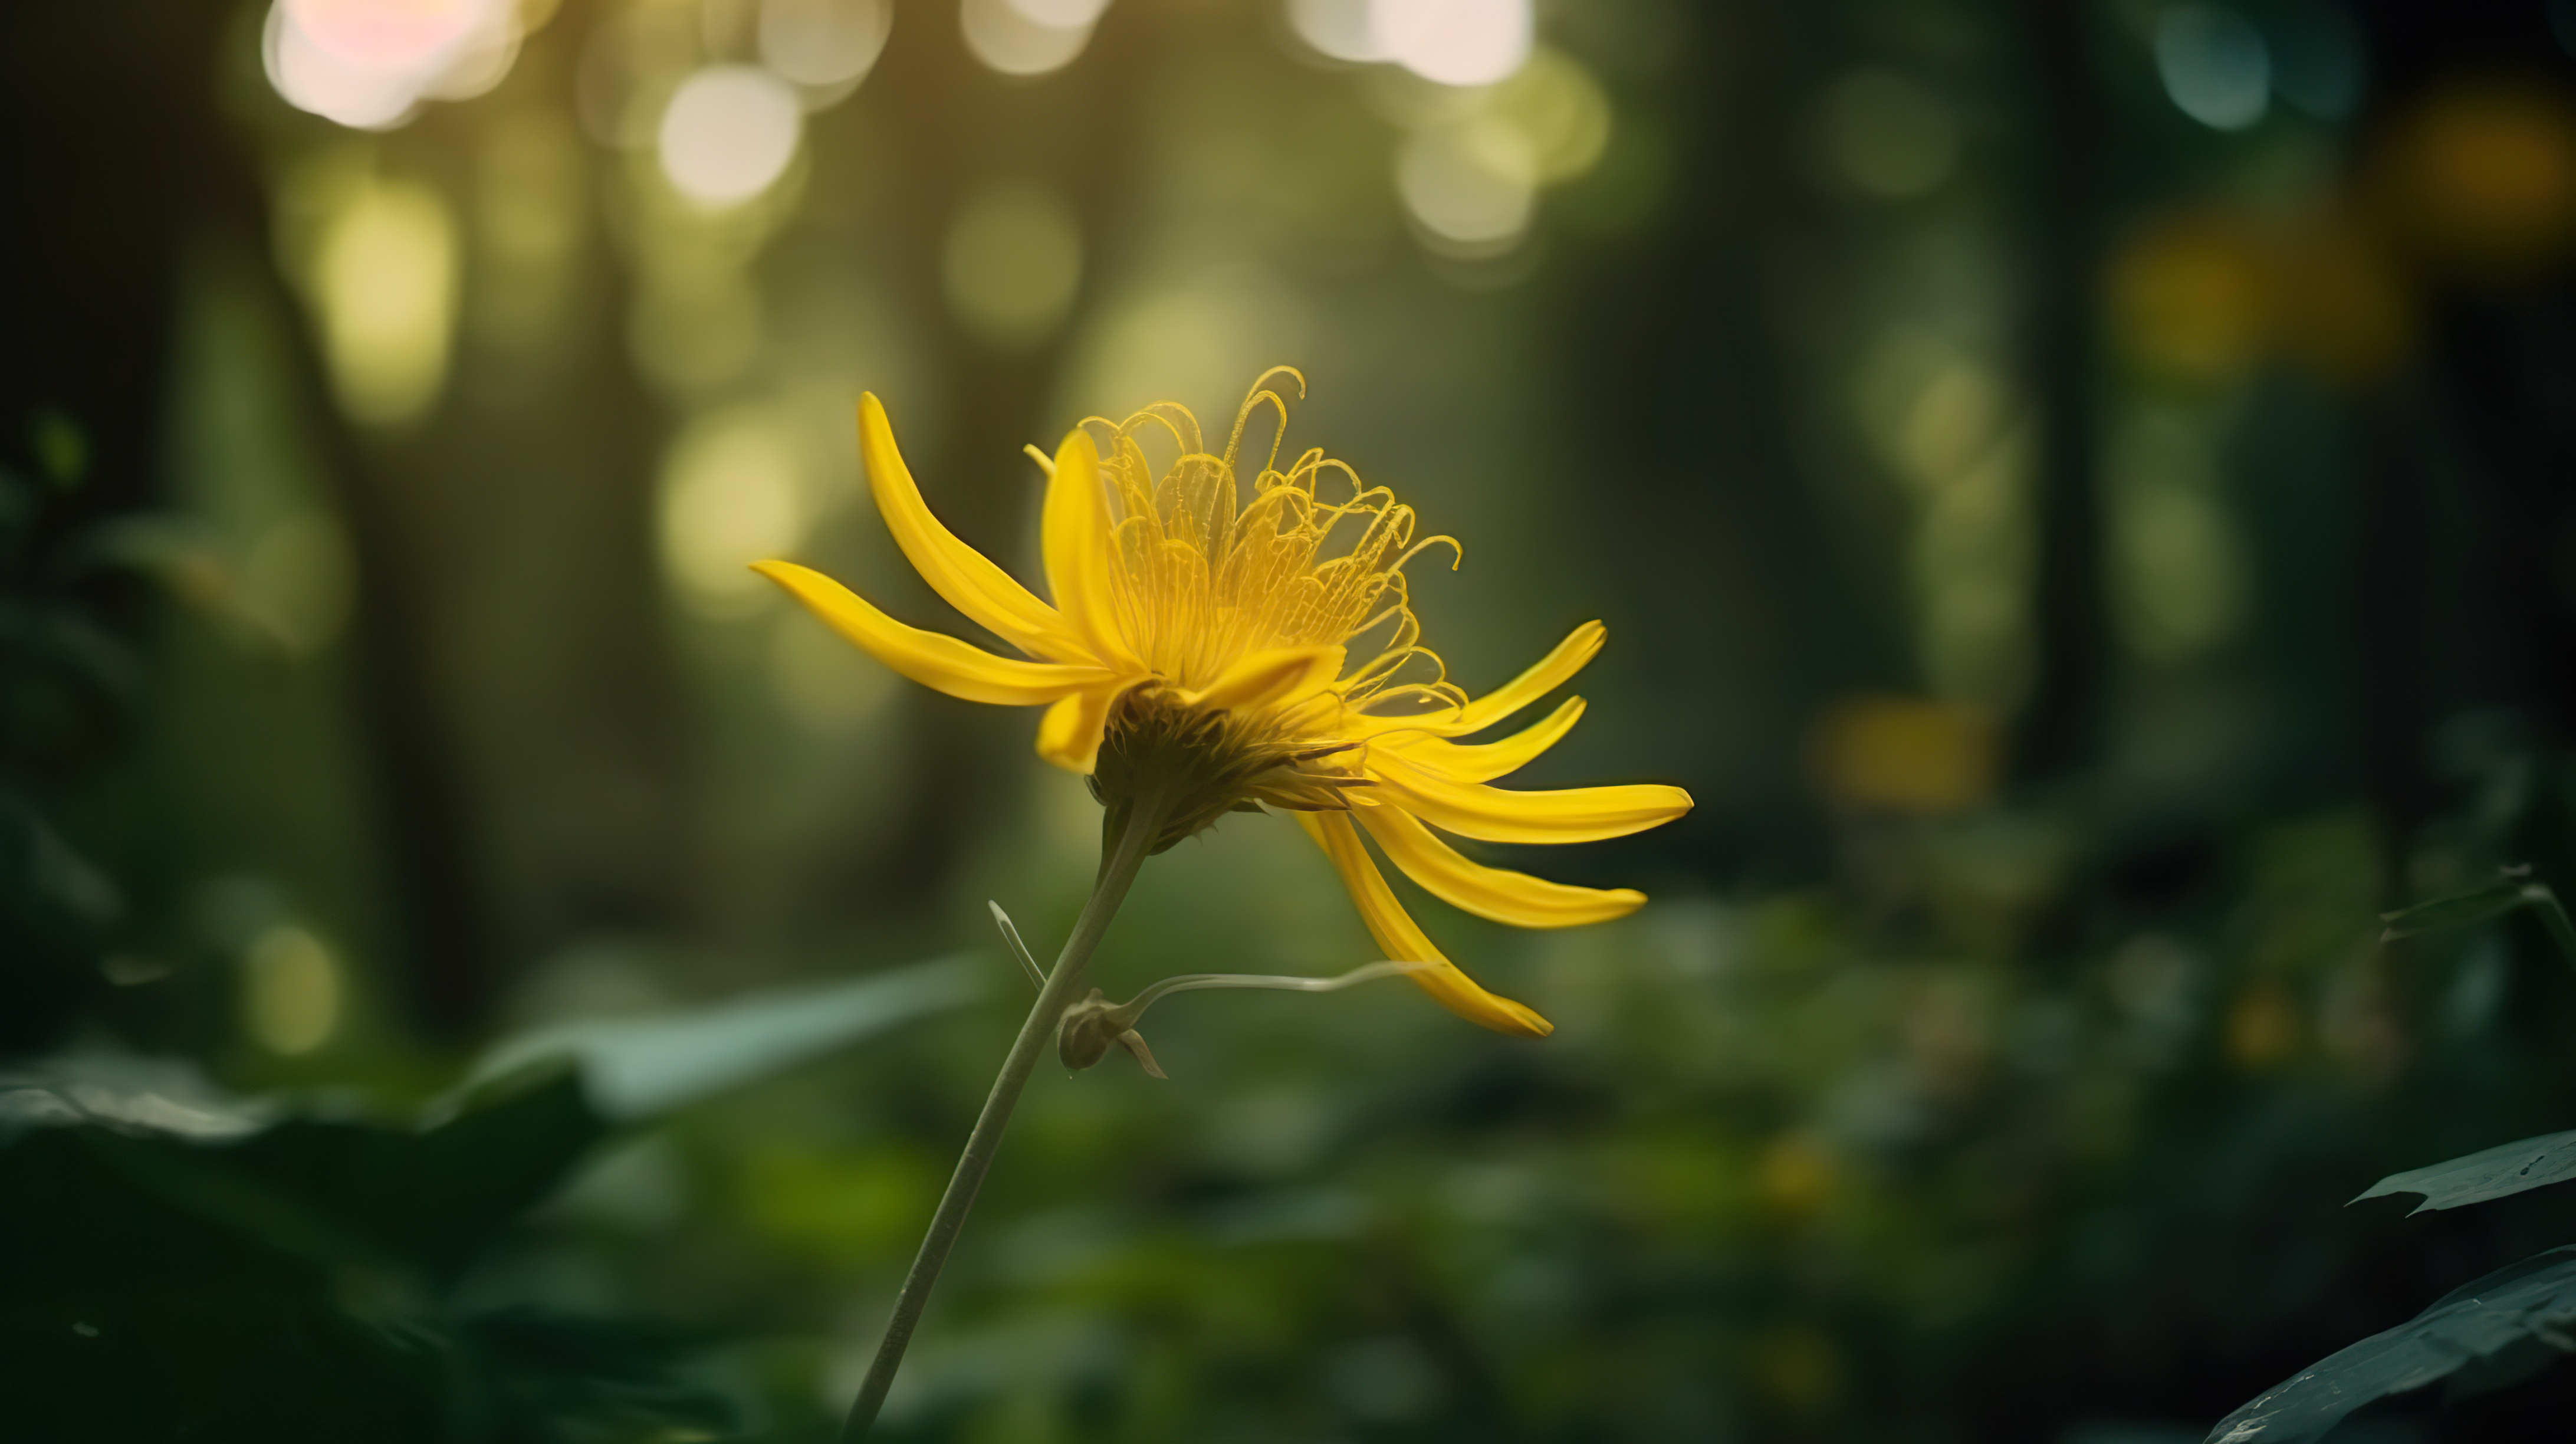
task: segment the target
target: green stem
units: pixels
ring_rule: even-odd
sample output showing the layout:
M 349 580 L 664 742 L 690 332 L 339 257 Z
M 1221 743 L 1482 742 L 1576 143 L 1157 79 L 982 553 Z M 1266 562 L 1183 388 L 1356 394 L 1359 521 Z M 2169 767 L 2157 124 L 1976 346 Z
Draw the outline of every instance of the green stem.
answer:
M 878 1415 L 936 1280 L 990 1167 L 1014 1107 L 1082 977 L 1089 960 L 1163 828 L 1170 807 L 1162 796 L 1151 790 L 1128 805 L 1112 808 L 1104 824 L 1103 862 L 1095 885 L 1065 946 L 1004 1061 L 899 1294 L 886 1332 L 840 1434 L 843 1444 L 856 1444 L 865 1437 Z

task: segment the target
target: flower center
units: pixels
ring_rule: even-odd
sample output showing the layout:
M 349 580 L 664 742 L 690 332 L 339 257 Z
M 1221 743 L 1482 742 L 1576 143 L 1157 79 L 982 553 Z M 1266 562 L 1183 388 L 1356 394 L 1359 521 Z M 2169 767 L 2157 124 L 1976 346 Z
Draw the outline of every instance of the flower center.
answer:
M 1256 811 L 1262 802 L 1293 810 L 1346 811 L 1345 789 L 1369 784 L 1359 771 L 1360 743 L 1282 735 L 1267 718 L 1184 706 L 1177 690 L 1151 683 L 1123 695 L 1113 709 L 1089 786 L 1110 813 L 1109 824 L 1114 832 L 1138 798 L 1151 788 L 1161 797 L 1167 821 L 1151 848 L 1156 854 L 1210 827 L 1228 811 Z

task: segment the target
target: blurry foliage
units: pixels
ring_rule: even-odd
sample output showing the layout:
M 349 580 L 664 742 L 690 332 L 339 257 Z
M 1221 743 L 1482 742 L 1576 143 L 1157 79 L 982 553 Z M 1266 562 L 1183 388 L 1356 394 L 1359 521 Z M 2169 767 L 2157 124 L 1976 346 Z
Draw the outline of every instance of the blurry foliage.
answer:
M 2237 1444 L 2256 1439 L 2304 1444 L 2335 1427 L 2346 1415 L 2380 1399 L 2446 1381 L 2451 1399 L 2522 1381 L 2576 1348 L 2576 1260 L 2566 1257 L 2576 1245 L 2564 1245 L 2456 1288 L 2411 1321 L 2341 1350 L 2235 1411 L 2211 1430 L 2212 1444 Z M 2576 1173 L 2566 1154 L 2576 1135 L 2561 1133 L 2505 1145 L 2383 1178 L 2354 1201 L 2406 1192 L 2422 1195 L 2416 1213 L 2482 1202 L 2565 1181 Z M 2385 914 L 2384 942 L 2475 926 L 2526 908 L 2541 917 L 2560 956 L 2576 967 L 2576 931 L 2552 888 L 2529 880 L 2529 867 L 2518 867 L 2487 888 Z
M 0 1050 L 42 1045 L 59 1023 L 104 986 L 96 968 L 109 930 L 123 910 L 115 885 L 61 836 L 47 816 L 54 794 L 67 779 L 106 758 L 129 730 L 129 711 L 143 665 L 125 624 L 134 607 L 133 587 L 113 545 L 117 519 L 88 504 L 89 444 L 77 421 L 50 407 L 28 417 L 24 435 L 0 459 L 0 938 L 11 964 L 0 976 Z
M 717 1340 L 707 1332 L 477 1295 L 473 1274 L 615 1132 L 955 1003 L 973 990 L 955 967 L 934 965 L 816 990 L 744 999 L 682 1015 L 605 1021 L 506 1040 L 411 1127 L 345 1097 L 302 1105 L 225 1097 L 185 1065 L 79 1051 L 0 1072 L 0 1227 L 23 1246 L 0 1322 L 0 1356 L 13 1425 L 61 1439 L 588 1441 L 720 1439 L 743 1427 L 735 1389 L 692 1375 L 688 1366 Z
M 666 1369 L 675 1341 L 648 1326 L 514 1310 L 462 1314 L 447 1305 L 457 1273 L 607 1129 L 561 1070 L 425 1131 L 311 1118 L 269 1123 L 219 1117 L 140 1088 L 120 1096 L 97 1067 L 60 1079 L 9 1077 L 0 1101 L 12 1139 L 0 1188 L 0 1220 L 21 1246 L 4 1321 L 12 1425 L 59 1439 L 566 1440 L 717 1435 L 726 1420 L 721 1401 L 674 1382 Z
M 182 48 L 152 75 L 56 35 L 163 32 L 120 7 L 58 8 L 4 62 L 45 72 L 38 137 L 66 238 L 14 278 L 54 318 L 174 312 L 181 343 L 97 329 L 131 373 L 117 412 L 64 410 L 46 357 L 11 372 L 0 449 L 0 1049 L 0 1199 L 0 1394 L 31 1438 L 828 1439 L 1015 1011 L 963 1006 L 966 974 L 871 971 L 973 936 L 998 893 L 1043 937 L 1071 917 L 1098 814 L 1014 729 L 898 687 L 773 608 L 739 563 L 790 550 L 873 587 L 899 572 L 857 495 L 845 410 L 862 387 L 897 400 L 941 515 L 1010 559 L 1036 494 L 1014 446 L 1161 392 L 1203 406 L 1278 359 L 1318 380 L 1298 430 L 1408 492 L 1472 560 L 1420 582 L 1429 634 L 1467 681 L 1596 608 L 1616 632 L 1566 767 L 1690 783 L 1700 815 L 1577 864 L 1658 895 L 1618 927 L 1537 937 L 1442 923 L 1461 960 L 1545 1005 L 1560 1033 L 1524 1048 L 1462 1030 L 1397 987 L 1324 999 L 1193 995 L 1154 1015 L 1167 1085 L 1120 1066 L 1036 1085 L 886 1421 L 888 1438 L 969 1441 L 2179 1440 L 2316 1359 L 2361 1365 L 2308 1426 L 2477 1351 L 2462 1392 L 2554 1353 L 2565 1256 L 2478 1280 L 2532 1295 L 2501 1335 L 2444 1290 L 2566 1237 L 2529 1185 L 2559 1167 L 2576 1005 L 2528 879 L 2576 876 L 2567 277 L 2576 234 L 2576 122 L 2540 5 L 1548 5 L 1527 67 L 1469 93 L 1302 50 L 1280 8 L 1116 0 L 1060 76 L 987 75 L 940 4 L 900 4 L 877 71 L 813 102 L 773 188 L 726 212 L 693 207 L 655 164 L 656 105 L 694 64 L 747 62 L 763 6 L 577 0 L 542 7 L 496 88 L 363 134 L 285 109 L 263 78 L 257 3 L 215 54 Z M 1110 992 L 1209 966 L 1329 974 L 1370 955 L 1314 857 L 1257 827 L 1229 826 L 1156 862 L 1103 962 Z M 2369 1405 L 2383 1437 L 2503 1437 L 2563 1418 L 2567 1375 L 2438 1416 L 2428 1390 Z M 195 164 L 150 228 L 92 203 L 130 135 L 157 157 L 230 136 L 257 165 Z M 588 1092 L 465 1046 L 521 1025 L 551 1053 L 592 1051 Z M 319 1032 L 259 1025 L 269 975 L 338 989 Z M 201 230 L 221 262 L 157 291 L 133 271 Z M 676 1037 L 725 1096 L 614 1061 Z M 112 1051 L 185 1051 L 253 1104 Z M 2373 1177 L 2429 1206 L 2340 1205 Z M 867 1049 L 747 1086 L 856 1034 Z

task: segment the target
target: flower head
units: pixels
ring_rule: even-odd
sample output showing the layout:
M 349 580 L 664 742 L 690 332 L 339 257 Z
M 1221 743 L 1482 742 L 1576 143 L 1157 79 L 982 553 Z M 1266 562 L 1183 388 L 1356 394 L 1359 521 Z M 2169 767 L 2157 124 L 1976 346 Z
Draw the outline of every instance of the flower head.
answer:
M 946 601 L 1026 655 L 1011 658 L 901 623 L 817 571 L 778 560 L 757 567 L 862 649 L 908 678 L 967 701 L 1045 707 L 1036 748 L 1051 763 L 1086 775 L 1113 816 L 1152 786 L 1168 818 L 1158 848 L 1205 829 L 1227 810 L 1279 809 L 1294 817 L 1330 857 L 1386 958 L 1434 964 L 1409 975 L 1449 1009 L 1495 1030 L 1541 1036 L 1552 1027 L 1528 1007 L 1485 991 L 1445 959 L 1400 905 L 1360 838 L 1362 832 L 1425 890 L 1467 911 L 1518 927 L 1557 928 L 1621 917 L 1645 901 L 1636 890 L 1577 888 L 1469 861 L 1439 835 L 1502 843 L 1570 843 L 1626 835 L 1676 818 L 1692 805 L 1683 790 L 1659 784 L 1516 792 L 1489 785 L 1545 752 L 1580 718 L 1583 701 L 1570 697 L 1538 724 L 1495 742 L 1461 743 L 1529 707 L 1588 663 L 1606 634 L 1587 622 L 1516 680 L 1471 698 L 1421 643 L 1403 567 L 1446 536 L 1416 541 L 1414 511 L 1317 449 L 1280 464 L 1286 405 L 1267 383 L 1285 368 L 1254 383 L 1221 454 L 1209 452 L 1189 411 L 1169 403 L 1074 430 L 1049 460 L 1041 543 L 1050 605 L 948 531 L 930 512 L 900 455 L 882 406 L 870 395 L 859 405 L 862 450 L 875 500 L 906 558 Z M 1281 420 L 1266 453 L 1247 453 L 1244 433 L 1264 407 Z M 1178 452 L 1158 471 L 1148 450 Z

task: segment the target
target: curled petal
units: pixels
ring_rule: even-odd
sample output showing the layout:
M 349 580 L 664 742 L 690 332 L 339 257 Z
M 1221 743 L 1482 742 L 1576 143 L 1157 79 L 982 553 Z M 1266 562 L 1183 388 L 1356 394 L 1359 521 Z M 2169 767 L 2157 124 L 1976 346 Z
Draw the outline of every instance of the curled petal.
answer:
M 1355 809 L 1353 814 L 1400 870 L 1429 892 L 1456 907 L 1494 921 L 1526 928 L 1560 928 L 1602 922 L 1625 916 L 1647 901 L 1643 893 L 1630 889 L 1599 890 L 1556 883 L 1517 872 L 1484 866 L 1465 858 L 1398 806 L 1366 806 Z
M 1041 720 L 1035 746 L 1040 757 L 1061 768 L 1086 775 L 1093 771 L 1111 713 L 1118 698 L 1133 682 L 1122 680 L 1069 693 L 1051 705 Z
M 1189 705 L 1208 710 L 1254 710 L 1268 706 L 1289 704 L 1327 688 L 1341 672 L 1346 650 L 1339 646 L 1306 646 L 1269 649 L 1249 653 L 1232 662 L 1210 686 L 1185 698 Z
M 1387 749 L 1371 755 L 1367 767 L 1390 802 L 1445 830 L 1482 841 L 1551 844 L 1592 841 L 1628 835 L 1674 819 L 1689 810 L 1693 803 L 1684 789 L 1664 785 L 1625 785 L 1549 791 L 1512 791 L 1453 781 L 1410 763 Z
M 1515 771 L 1553 747 L 1583 715 L 1585 704 L 1580 698 L 1569 698 L 1542 722 L 1511 737 L 1487 744 L 1459 745 L 1434 736 L 1400 733 L 1387 743 L 1407 759 L 1454 780 L 1469 783 L 1488 782 Z
M 1434 963 L 1439 966 L 1411 973 L 1412 980 L 1450 1011 L 1491 1030 L 1524 1036 L 1545 1037 L 1554 1027 L 1527 1006 L 1488 992 L 1448 961 L 1421 931 L 1398 902 L 1345 813 L 1294 813 L 1295 818 L 1332 860 L 1369 931 L 1390 960 Z
M 1089 432 L 1078 429 L 1068 435 L 1053 461 L 1046 462 L 1049 474 L 1042 519 L 1042 551 L 1048 586 L 1061 615 L 1098 658 L 1123 671 L 1142 671 L 1120 625 L 1115 588 L 1118 576 L 1098 450 Z
M 1091 663 L 1095 657 L 1057 611 L 1036 597 L 1000 567 L 956 537 L 931 513 L 897 448 L 884 408 L 872 393 L 862 395 L 859 410 L 861 445 L 871 490 L 889 530 L 908 560 L 929 584 L 958 611 L 1033 656 L 1066 663 Z
M 963 700 L 1002 705 L 1038 705 L 1108 681 L 1109 674 L 1096 667 L 1030 662 L 996 656 L 957 639 L 899 623 L 830 578 L 798 564 L 765 560 L 752 568 L 782 587 L 847 639 L 904 677 Z
M 1577 627 L 1539 662 L 1502 687 L 1472 700 L 1452 716 L 1409 719 L 1386 718 L 1376 730 L 1419 732 L 1441 737 L 1465 736 L 1495 724 L 1535 703 L 1540 697 L 1573 677 L 1598 653 L 1606 639 L 1606 629 L 1596 620 Z

